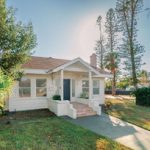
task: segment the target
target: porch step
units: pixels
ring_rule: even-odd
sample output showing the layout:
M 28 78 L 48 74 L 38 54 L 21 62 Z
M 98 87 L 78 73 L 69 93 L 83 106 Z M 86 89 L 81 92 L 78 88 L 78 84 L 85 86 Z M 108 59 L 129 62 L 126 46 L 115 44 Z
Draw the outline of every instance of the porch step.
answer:
M 75 102 L 71 102 L 71 103 L 76 110 L 77 112 L 77 117 L 90 116 L 96 115 L 97 113 L 95 111 L 94 112 L 92 108 L 85 104 L 83 104 Z

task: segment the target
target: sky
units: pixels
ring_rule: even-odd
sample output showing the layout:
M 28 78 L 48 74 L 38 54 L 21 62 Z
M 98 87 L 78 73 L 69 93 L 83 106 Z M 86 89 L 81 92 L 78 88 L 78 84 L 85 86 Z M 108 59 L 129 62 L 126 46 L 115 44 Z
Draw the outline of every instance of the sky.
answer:
M 34 49 L 35 53 L 33 54 L 36 56 L 51 57 L 67 59 L 73 59 L 77 57 L 82 57 L 85 61 L 89 62 L 90 56 L 94 51 L 94 49 L 96 42 L 99 38 L 99 31 L 96 22 L 97 17 L 100 15 L 102 16 L 104 21 L 106 13 L 109 8 L 115 8 L 116 0 L 7 0 L 7 7 L 12 6 L 17 9 L 16 16 L 17 20 L 19 20 L 26 24 L 31 21 L 33 25 L 35 34 L 37 35 L 37 45 Z M 144 55 L 143 60 L 146 64 L 143 68 L 148 70 L 150 73 L 150 15 L 144 12 L 139 15 L 138 22 L 138 41 L 145 47 L 145 51 Z M 150 7 L 150 0 L 144 0 L 144 8 Z

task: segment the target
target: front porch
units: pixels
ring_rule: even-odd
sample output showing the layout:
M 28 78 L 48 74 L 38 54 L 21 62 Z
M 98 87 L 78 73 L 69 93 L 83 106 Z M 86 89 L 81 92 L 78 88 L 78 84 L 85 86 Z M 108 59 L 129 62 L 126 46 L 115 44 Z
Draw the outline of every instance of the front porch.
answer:
M 51 111 L 53 111 L 52 105 L 53 106 L 58 107 L 54 110 L 54 114 L 55 113 L 59 116 L 67 115 L 73 118 L 76 118 L 80 116 L 87 115 L 93 115 L 97 114 L 100 115 L 101 113 L 101 109 L 99 105 L 99 104 L 103 104 L 104 100 L 104 77 L 103 75 L 99 75 L 99 72 L 94 69 L 79 58 L 74 61 L 64 65 L 55 69 L 51 72 L 49 72 L 51 76 L 53 81 L 54 93 L 55 95 L 59 95 L 62 99 L 58 102 L 51 99 L 50 102 L 51 103 L 49 106 Z M 86 111 L 84 112 L 80 112 L 80 111 L 82 107 Z
M 49 110 L 56 114 L 58 116 L 68 116 L 74 119 L 75 119 L 79 117 L 88 116 L 97 115 L 101 115 L 101 106 L 97 105 L 94 105 L 94 103 L 86 104 L 80 103 L 75 101 L 71 102 L 66 100 L 67 101 L 58 101 L 49 99 L 48 102 L 48 106 Z

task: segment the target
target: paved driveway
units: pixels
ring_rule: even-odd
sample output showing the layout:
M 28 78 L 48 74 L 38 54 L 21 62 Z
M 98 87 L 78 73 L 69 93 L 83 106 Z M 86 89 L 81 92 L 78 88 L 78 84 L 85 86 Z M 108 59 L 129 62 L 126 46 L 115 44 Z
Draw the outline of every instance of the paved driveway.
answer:
M 150 131 L 145 130 L 141 128 L 131 124 L 123 121 L 114 117 L 106 115 L 107 114 L 103 114 L 100 116 L 94 116 L 84 117 L 76 119 L 72 119 L 67 117 L 65 117 L 65 119 L 73 123 L 89 129 L 94 132 L 98 134 L 103 135 L 119 142 L 127 146 L 136 150 L 150 150 Z

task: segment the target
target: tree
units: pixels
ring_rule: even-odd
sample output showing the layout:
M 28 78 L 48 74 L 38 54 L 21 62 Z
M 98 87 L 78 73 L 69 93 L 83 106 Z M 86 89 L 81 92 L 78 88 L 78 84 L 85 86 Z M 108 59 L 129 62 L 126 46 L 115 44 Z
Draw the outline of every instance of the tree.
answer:
M 123 76 L 123 77 L 119 79 L 116 86 L 118 87 L 116 88 L 125 89 L 130 86 L 131 86 L 131 78 L 127 76 Z
M 3 115 L 4 112 L 3 110 L 5 105 L 5 100 L 12 87 L 13 83 L 13 79 L 7 75 L 5 75 L 0 69 L 0 111 L 1 109 Z
M 26 62 L 29 58 L 32 52 L 32 50 L 36 45 L 36 37 L 34 33 L 33 32 L 33 27 L 31 23 L 27 25 L 25 25 L 21 22 L 17 22 L 15 16 L 15 10 L 12 8 L 6 8 L 6 5 L 5 0 L 0 0 L 0 107 L 2 110 L 2 103 L 4 106 L 5 102 L 5 100 L 8 96 L 14 80 L 18 79 L 22 74 L 23 73 L 19 71 L 22 64 Z
M 105 68 L 104 67 L 104 63 L 103 65 L 104 61 L 103 63 L 104 59 L 104 51 L 105 53 L 104 46 L 104 38 L 102 32 L 102 18 L 100 15 L 97 19 L 97 23 L 99 27 L 100 35 L 100 39 L 97 41 L 95 49 L 98 60 L 98 65 L 100 68 L 101 69 Z
M 110 8 L 107 13 L 106 16 L 105 29 L 106 29 L 105 31 L 107 35 L 106 53 L 106 55 L 104 59 L 105 68 L 106 68 L 111 71 L 112 75 L 113 73 L 112 86 L 112 95 L 115 95 L 116 91 L 115 89 L 116 83 L 116 77 L 118 70 L 119 59 L 118 54 L 116 48 L 117 50 L 117 37 L 118 29 L 117 24 L 115 11 L 111 8 Z
M 21 22 L 17 22 L 15 16 L 15 10 L 12 8 L 6 8 L 5 0 L 0 0 L 0 67 L 4 73 L 15 78 L 17 78 L 18 74 L 20 75 L 19 71 L 18 71 L 22 64 L 26 62 L 32 53 L 32 49 L 36 46 L 36 37 L 34 33 L 33 32 L 33 28 L 32 23 L 30 23 L 27 25 L 25 25 Z
M 115 95 L 116 91 L 116 77 L 118 70 L 117 71 L 118 67 L 119 60 L 118 62 L 119 59 L 118 58 L 118 53 L 116 52 L 108 52 L 105 57 L 104 62 L 105 68 L 106 68 L 111 71 L 111 72 L 113 75 L 112 81 L 111 84 L 112 82 L 111 88 L 112 86 L 112 95 Z
M 120 29 L 123 33 L 123 43 L 121 46 L 121 56 L 125 59 L 124 61 L 125 67 L 124 69 L 128 71 L 132 77 L 132 81 L 135 88 L 136 90 L 137 88 L 137 82 L 138 84 L 137 75 L 138 71 L 139 71 L 142 64 L 142 58 L 144 51 L 144 50 L 143 46 L 140 45 L 137 40 L 137 17 L 139 12 L 140 14 L 143 4 L 143 0 L 117 0 L 116 6 L 116 10 L 118 15 L 118 22 L 120 22 L 120 26 L 119 24 Z
M 137 76 L 138 78 L 139 83 L 146 86 L 147 85 L 149 85 L 149 79 L 148 72 L 145 70 L 141 70 L 138 74 Z

